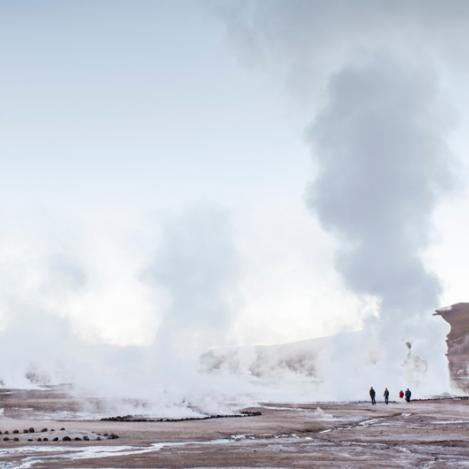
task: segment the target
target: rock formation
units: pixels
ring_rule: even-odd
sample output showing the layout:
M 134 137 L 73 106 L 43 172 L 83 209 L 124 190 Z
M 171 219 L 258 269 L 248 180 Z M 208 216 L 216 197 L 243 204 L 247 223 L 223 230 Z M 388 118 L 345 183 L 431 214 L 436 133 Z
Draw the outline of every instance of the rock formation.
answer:
M 447 354 L 449 365 L 450 376 L 453 385 L 456 389 L 465 393 L 469 393 L 469 303 L 459 303 L 452 306 L 438 309 L 435 314 L 442 316 L 444 320 L 448 322 L 451 327 L 450 331 L 447 337 L 448 350 Z

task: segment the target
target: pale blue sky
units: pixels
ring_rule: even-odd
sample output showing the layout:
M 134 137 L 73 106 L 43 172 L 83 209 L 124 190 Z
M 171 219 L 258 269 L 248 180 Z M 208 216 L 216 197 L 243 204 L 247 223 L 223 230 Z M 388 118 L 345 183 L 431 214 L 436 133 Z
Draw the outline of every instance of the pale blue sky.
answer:
M 136 279 L 158 247 L 158 238 L 167 217 L 183 218 L 193 207 L 206 206 L 227 212 L 233 231 L 233 241 L 239 254 L 240 276 L 231 286 L 238 300 L 231 340 L 273 342 L 318 335 L 333 328 L 335 314 L 328 315 L 321 324 L 311 313 L 313 303 L 337 287 L 330 256 L 330 244 L 314 222 L 304 203 L 305 190 L 312 177 L 309 147 L 305 143 L 305 126 L 310 118 L 303 106 L 291 100 L 280 78 L 245 66 L 212 2 L 99 1 L 69 2 L 0 2 L 0 144 L 2 217 L 0 262 L 8 277 L 3 298 L 0 292 L 0 319 L 20 314 L 19 307 L 8 306 L 13 289 L 22 297 L 27 290 L 32 303 L 61 304 L 53 310 L 72 319 L 81 333 L 126 343 L 149 339 L 145 319 L 149 310 L 158 310 L 158 304 L 147 303 Z M 49 259 L 66 255 L 65 264 L 77 263 L 88 275 L 90 291 L 71 293 L 71 303 L 47 284 Z M 284 325 L 285 310 L 293 307 L 300 320 Z M 348 296 L 324 299 L 329 304 L 354 303 Z M 136 260 L 127 252 L 143 242 L 144 247 Z M 315 276 L 313 263 L 318 273 L 317 289 L 310 287 Z M 117 331 L 109 339 L 110 320 Z M 136 304 L 134 312 L 122 305 Z M 119 267 L 127 272 L 118 275 L 113 275 Z M 127 331 L 136 329 L 129 340 Z M 320 266 L 327 263 L 328 274 Z
M 266 76 L 257 76 L 241 64 L 214 9 L 206 2 L 99 1 L 77 2 L 2 2 L 0 8 L 0 53 L 2 64 L 0 83 L 0 157 L 2 161 L 2 186 L 19 197 L 50 204 L 52 198 L 85 200 L 89 195 L 116 203 L 134 200 L 151 206 L 160 198 L 168 199 L 164 203 L 185 202 L 198 197 L 228 201 L 247 191 L 251 197 L 271 187 L 276 191 L 285 187 L 304 186 L 310 164 L 307 149 L 304 145 L 300 116 L 294 113 L 282 94 L 282 83 Z
M 89 268 L 91 291 L 68 300 L 62 312 L 91 328 L 102 329 L 116 316 L 111 307 L 93 327 L 94 305 L 115 304 L 114 292 L 128 282 L 128 297 L 120 304 L 142 303 L 142 319 L 153 306 L 143 301 L 139 276 L 145 260 L 159 247 L 152 231 L 143 235 L 141 225 L 165 226 L 165 217 L 178 217 L 193 206 L 208 205 L 227 213 L 233 230 L 233 242 L 239 254 L 240 278 L 232 286 L 238 301 L 231 332 L 234 341 L 272 343 L 329 334 L 343 327 L 358 327 L 369 310 L 368 300 L 347 291 L 334 269 L 335 239 L 323 231 L 305 202 L 305 193 L 315 174 L 306 133 L 324 96 L 326 77 L 354 53 L 361 54 L 364 46 L 384 45 L 405 59 L 438 55 L 448 44 L 424 46 L 421 39 L 431 38 L 433 29 L 419 25 L 408 51 L 399 31 L 400 17 L 389 16 L 390 34 L 381 34 L 380 28 L 361 29 L 333 9 L 328 17 L 327 3 L 322 2 L 326 21 L 320 13 L 282 30 L 283 15 L 277 23 L 269 24 L 269 7 L 260 8 L 260 25 L 271 26 L 272 54 L 264 64 L 256 53 L 249 54 L 228 31 L 217 11 L 220 1 L 5 1 L 0 1 L 0 191 L 3 219 L 0 259 L 8 273 L 34 259 L 27 271 L 20 269 L 14 276 L 19 297 L 23 296 L 24 282 L 36 287 L 44 304 L 56 303 L 57 293 L 49 290 L 46 300 L 41 280 L 46 262 L 58 244 L 71 247 L 74 259 L 86 258 L 84 269 Z M 437 216 L 437 232 L 427 263 L 439 273 L 444 287 L 442 302 L 464 301 L 469 263 L 460 261 L 465 249 L 469 203 L 462 194 Z M 464 75 L 447 73 L 453 64 L 435 62 L 451 95 L 451 105 L 462 115 L 467 102 Z M 130 340 L 125 336 L 127 310 L 120 311 L 113 340 L 134 343 L 140 332 L 147 333 L 144 320 Z M 467 140 L 464 124 L 455 133 L 456 150 L 464 159 Z M 109 249 L 110 269 L 103 271 L 101 243 Z M 271 3 L 295 18 L 296 12 L 287 1 Z M 137 263 L 133 257 L 133 244 L 139 244 L 143 236 L 145 246 Z M 114 278 L 115 265 L 128 266 L 128 273 Z M 278 54 L 288 50 L 287 66 L 276 63 Z M 1 305 L 4 299 L 0 291 L 0 317 L 16 312 Z M 275 27 L 292 35 L 276 42 Z M 415 15 L 403 11 L 411 26 L 419 22 Z M 311 10 L 307 1 L 294 4 Z M 381 16 L 378 6 L 369 14 Z M 415 54 L 415 48 L 426 50 L 420 55 Z M 288 77 L 284 69 L 293 64 Z M 451 28 L 451 17 L 444 23 Z

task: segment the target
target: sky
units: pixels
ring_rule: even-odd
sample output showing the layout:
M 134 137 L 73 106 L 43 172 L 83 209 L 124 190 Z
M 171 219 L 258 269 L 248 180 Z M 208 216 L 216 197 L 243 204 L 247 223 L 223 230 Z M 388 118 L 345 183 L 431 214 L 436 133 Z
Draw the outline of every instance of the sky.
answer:
M 311 189 L 320 178 L 321 152 L 331 151 L 330 142 L 311 148 L 311 129 L 322 125 L 327 134 L 327 105 L 332 91 L 327 81 L 347 63 L 360 64 L 377 49 L 401 60 L 418 68 L 422 84 L 436 73 L 438 119 L 430 124 L 442 126 L 441 140 L 449 147 L 456 173 L 449 189 L 432 201 L 424 217 L 425 239 L 414 249 L 423 260 L 422 268 L 435 273 L 440 283 L 427 312 L 442 305 L 465 301 L 469 274 L 468 223 L 469 201 L 465 180 L 468 163 L 466 67 L 463 48 L 453 47 L 465 38 L 458 16 L 467 17 L 461 2 L 432 2 L 423 21 L 417 20 L 420 4 L 373 7 L 361 1 L 356 9 L 335 1 L 330 9 L 324 2 L 263 2 L 117 1 L 0 1 L 0 197 L 0 323 L 5 328 L 46 315 L 70 322 L 74 334 L 87 342 L 142 346 L 158 340 L 158 331 L 177 331 L 209 346 L 232 344 L 275 344 L 358 329 L 379 313 L 379 293 L 369 287 L 355 288 L 336 264 L 344 244 L 343 222 L 326 223 L 329 204 L 321 210 L 311 202 Z M 363 10 L 367 27 L 359 28 Z M 403 215 L 402 224 L 413 222 Z

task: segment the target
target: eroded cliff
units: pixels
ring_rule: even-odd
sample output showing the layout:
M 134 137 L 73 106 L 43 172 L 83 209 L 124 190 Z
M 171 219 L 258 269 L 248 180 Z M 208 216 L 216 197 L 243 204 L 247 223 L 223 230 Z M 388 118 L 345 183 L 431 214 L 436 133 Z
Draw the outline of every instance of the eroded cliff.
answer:
M 464 393 L 469 393 L 469 303 L 459 303 L 454 305 L 436 310 L 436 314 L 442 316 L 449 324 L 451 328 L 447 336 L 449 371 L 453 386 Z

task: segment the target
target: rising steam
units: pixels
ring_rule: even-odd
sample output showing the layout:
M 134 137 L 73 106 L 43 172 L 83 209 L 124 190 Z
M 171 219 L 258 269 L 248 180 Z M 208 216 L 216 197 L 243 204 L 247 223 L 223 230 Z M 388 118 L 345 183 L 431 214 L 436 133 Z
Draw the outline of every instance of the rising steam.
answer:
M 451 40 L 463 33 L 462 23 L 450 10 L 439 3 L 363 1 L 354 2 L 298 1 L 292 3 L 281 1 L 268 2 L 229 3 L 223 14 L 228 30 L 250 66 L 256 65 L 285 79 L 289 87 L 312 109 L 313 123 L 307 134 L 319 170 L 308 196 L 308 205 L 323 227 L 339 241 L 336 266 L 349 289 L 357 295 L 378 300 L 378 317 L 369 317 L 360 333 L 336 336 L 321 361 L 324 388 L 335 395 L 345 379 L 349 395 L 355 395 L 364 382 L 401 386 L 408 381 L 426 393 L 447 390 L 448 377 L 444 343 L 446 327 L 431 318 L 431 313 L 438 304 L 441 288 L 437 277 L 426 269 L 422 257 L 431 240 L 434 211 L 442 196 L 454 186 L 454 159 L 447 145 L 448 121 L 447 103 L 440 93 L 435 64 L 455 65 L 442 51 L 460 50 L 462 43 Z M 435 28 L 442 32 L 452 28 L 452 34 L 428 34 Z M 467 4 L 457 2 L 463 17 L 467 12 Z M 408 341 L 412 342 L 412 349 L 405 349 Z
M 438 305 L 441 288 L 437 277 L 427 269 L 422 257 L 431 242 L 433 213 L 439 201 L 454 185 L 454 159 L 448 146 L 447 111 L 435 65 L 456 63 L 448 57 L 467 54 L 466 29 L 469 3 L 455 1 L 460 13 L 455 16 L 442 2 L 336 1 L 254 1 L 225 3 L 222 16 L 229 33 L 250 63 L 280 76 L 308 110 L 310 119 L 304 123 L 318 172 L 308 192 L 308 207 L 327 233 L 338 240 L 336 266 L 349 290 L 359 297 L 369 298 L 378 305 L 376 314 L 368 316 L 361 331 L 338 334 L 331 339 L 274 348 L 240 349 L 221 358 L 216 353 L 202 354 L 212 347 L 222 346 L 237 312 L 241 271 L 234 230 L 224 209 L 198 207 L 158 221 L 159 230 L 148 229 L 149 221 L 102 229 L 97 222 L 64 224 L 59 233 L 38 235 L 28 226 L 20 230 L 24 238 L 7 229 L 18 221 L 4 220 L 0 238 L 0 378 L 9 386 L 72 382 L 85 391 L 94 390 L 103 394 L 157 400 L 173 416 L 181 407 L 208 411 L 244 394 L 267 400 L 282 387 L 292 386 L 279 399 L 345 399 L 362 397 L 372 383 L 376 388 L 416 386 L 426 395 L 447 390 L 448 376 L 445 349 L 446 326 L 430 315 Z M 448 41 L 448 28 L 454 26 L 459 43 Z M 126 219 L 120 212 L 115 220 Z M 261 380 L 269 386 L 257 387 Z
M 426 271 L 420 256 L 427 245 L 432 231 L 432 217 L 435 206 L 441 195 L 452 186 L 452 158 L 445 140 L 446 127 L 439 117 L 436 85 L 429 71 L 414 71 L 384 57 L 375 57 L 366 64 L 346 66 L 330 79 L 328 105 L 316 118 L 311 133 L 316 159 L 319 163 L 319 175 L 314 184 L 310 205 L 325 227 L 340 237 L 343 243 L 338 255 L 337 267 L 342 273 L 349 287 L 358 293 L 379 296 L 384 316 L 388 314 L 401 321 L 419 312 L 432 310 L 437 303 L 440 287 L 436 276 Z
M 348 65 L 331 77 L 328 88 L 328 104 L 317 116 L 311 130 L 315 157 L 319 164 L 319 173 L 311 192 L 311 207 L 326 229 L 335 234 L 342 242 L 337 254 L 337 267 L 349 287 L 358 294 L 374 296 L 380 303 L 380 320 L 372 328 L 379 352 L 374 364 L 394 371 L 402 383 L 410 377 L 399 377 L 398 357 L 404 357 L 406 338 L 418 338 L 418 351 L 426 358 L 407 358 L 401 373 L 413 367 L 416 374 L 413 384 L 419 384 L 428 369 L 444 373 L 444 354 L 440 346 L 439 355 L 435 354 L 433 343 L 444 343 L 445 327 L 430 317 L 437 303 L 441 287 L 436 277 L 425 269 L 421 256 L 431 237 L 433 211 L 442 194 L 453 186 L 453 159 L 446 143 L 446 127 L 440 119 L 437 85 L 431 72 L 406 67 L 380 53 L 363 64 Z M 365 334 L 372 331 L 365 326 Z M 364 344 L 372 342 L 369 336 Z

